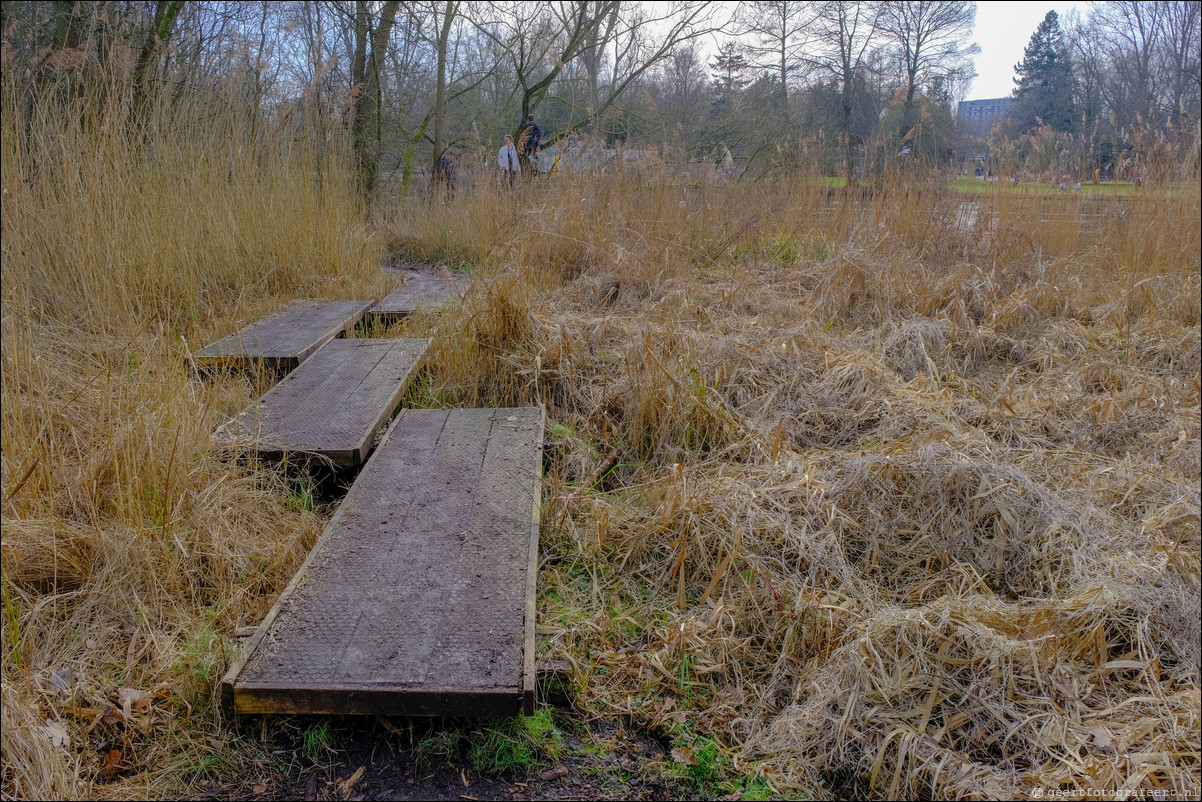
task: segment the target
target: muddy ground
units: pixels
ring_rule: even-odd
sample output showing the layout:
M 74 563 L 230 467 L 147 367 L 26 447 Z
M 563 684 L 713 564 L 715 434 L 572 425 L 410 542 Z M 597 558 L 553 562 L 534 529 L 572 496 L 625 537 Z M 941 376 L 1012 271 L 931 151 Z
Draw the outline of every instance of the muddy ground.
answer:
M 210 780 L 192 789 L 195 797 L 218 800 L 524 800 L 646 800 L 714 798 L 702 785 L 680 776 L 681 766 L 671 759 L 669 745 L 622 722 L 582 723 L 556 713 L 554 730 L 546 735 L 546 743 L 525 759 L 495 747 L 496 734 L 508 729 L 489 724 L 447 720 L 295 717 L 269 722 L 246 718 L 239 722 L 247 739 L 265 740 L 262 765 L 234 779 Z M 516 758 L 514 765 L 481 770 L 481 762 L 500 757 L 500 762 Z M 742 798 L 738 791 L 725 798 Z

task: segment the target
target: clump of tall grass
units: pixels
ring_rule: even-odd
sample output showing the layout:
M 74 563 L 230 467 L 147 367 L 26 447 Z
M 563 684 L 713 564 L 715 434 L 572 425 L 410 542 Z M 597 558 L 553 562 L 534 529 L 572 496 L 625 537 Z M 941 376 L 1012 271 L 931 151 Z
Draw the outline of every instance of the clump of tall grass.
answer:
M 347 170 L 334 151 L 324 156 L 289 129 L 263 130 L 251 141 L 242 116 L 219 97 L 202 96 L 155 108 L 150 124 L 135 127 L 114 94 L 45 90 L 38 102 L 6 83 L 0 115 L 0 191 L 3 219 L 2 346 L 0 465 L 2 469 L 3 586 L 3 793 L 29 798 L 144 795 L 191 781 L 224 748 L 212 694 L 230 656 L 232 631 L 254 622 L 303 558 L 322 526 L 311 505 L 291 504 L 283 479 L 267 471 L 220 462 L 209 451 L 212 428 L 253 399 L 254 383 L 236 375 L 202 382 L 190 372 L 188 352 L 295 297 L 377 296 L 381 288 L 378 242 L 363 228 Z M 121 688 L 149 694 L 122 713 Z
M 479 195 L 495 221 L 492 258 L 461 305 L 433 323 L 440 333 L 425 381 L 444 403 L 545 403 L 552 421 L 541 611 L 549 649 L 574 662 L 578 706 L 627 713 L 676 737 L 682 713 L 697 744 L 717 742 L 785 790 L 815 796 L 1012 796 L 1036 789 L 1171 788 L 1182 794 L 1197 784 L 1200 599 L 1200 269 L 1197 194 L 1153 190 L 1107 199 L 1005 192 L 976 197 L 911 182 L 847 194 L 801 181 L 772 188 L 567 175 L 515 195 Z

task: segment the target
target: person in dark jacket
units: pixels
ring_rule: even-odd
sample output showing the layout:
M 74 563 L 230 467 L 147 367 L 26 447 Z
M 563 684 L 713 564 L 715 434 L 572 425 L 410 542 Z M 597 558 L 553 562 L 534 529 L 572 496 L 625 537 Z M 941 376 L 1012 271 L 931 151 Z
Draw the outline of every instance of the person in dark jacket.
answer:
M 433 177 L 436 198 L 440 193 L 440 189 L 445 188 L 446 200 L 453 200 L 455 190 L 456 174 L 455 153 L 448 148 L 438 160 L 435 167 Z

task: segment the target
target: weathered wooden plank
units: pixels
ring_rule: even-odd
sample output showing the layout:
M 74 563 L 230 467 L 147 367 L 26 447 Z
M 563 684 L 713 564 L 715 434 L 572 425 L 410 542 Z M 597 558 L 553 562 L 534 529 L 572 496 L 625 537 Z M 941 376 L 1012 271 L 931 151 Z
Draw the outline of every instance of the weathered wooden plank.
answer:
M 490 718 L 515 716 L 519 709 L 514 697 L 503 694 L 470 694 L 458 688 L 443 690 L 418 689 L 381 683 L 380 687 L 372 688 L 356 685 L 339 687 L 317 688 L 307 685 L 281 686 L 277 687 L 239 686 L 233 691 L 234 709 L 241 714 L 354 715 L 379 715 Z
M 438 306 L 444 304 L 453 296 L 462 295 L 470 282 L 469 274 L 453 271 L 443 275 L 432 271 L 406 271 L 405 276 L 405 284 L 390 294 L 373 310 L 373 314 L 388 317 L 401 317 L 412 313 L 422 306 Z
M 200 367 L 249 367 L 259 363 L 275 368 L 293 368 L 326 343 L 355 326 L 374 305 L 375 301 L 299 301 L 291 304 L 282 312 L 249 325 L 237 332 L 204 347 L 194 354 L 194 361 Z
M 534 678 L 527 655 L 534 628 L 530 594 L 531 550 L 538 547 L 530 509 L 541 488 L 542 409 L 522 408 L 489 410 L 404 410 L 392 425 L 307 560 L 223 680 L 223 696 L 237 713 L 324 713 L 488 716 L 517 714 L 526 704 L 525 685 Z
M 323 457 L 340 466 L 358 465 L 367 459 L 377 429 L 389 419 L 402 397 L 412 373 L 428 347 L 427 339 L 364 339 L 350 338 L 330 341 L 252 405 L 214 432 L 215 445 L 228 451 L 255 451 L 266 458 L 279 458 L 287 454 L 309 454 Z

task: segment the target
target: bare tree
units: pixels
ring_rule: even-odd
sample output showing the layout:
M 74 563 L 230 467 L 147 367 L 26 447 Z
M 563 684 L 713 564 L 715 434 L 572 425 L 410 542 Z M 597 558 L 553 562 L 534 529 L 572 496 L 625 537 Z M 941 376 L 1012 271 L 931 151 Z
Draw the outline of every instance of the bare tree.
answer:
M 591 29 L 586 34 L 585 44 L 581 53 L 581 60 L 585 68 L 587 76 L 588 99 L 587 110 L 590 117 L 594 117 L 600 104 L 599 85 L 601 71 L 605 58 L 606 47 L 615 37 L 615 29 L 619 21 L 618 12 L 606 15 L 603 24 Z M 592 15 L 597 16 L 604 12 L 603 6 L 604 0 L 589 0 L 592 6 Z
M 901 62 L 904 97 L 900 141 L 905 142 L 910 138 L 917 123 L 915 96 L 919 86 L 937 76 L 944 76 L 962 67 L 966 57 L 980 51 L 975 45 L 966 48 L 965 44 L 973 29 L 976 15 L 976 3 L 963 0 L 891 0 L 881 5 L 881 27 L 897 50 Z
M 580 57 L 619 7 L 619 0 L 592 2 L 588 0 L 572 0 L 547 5 L 516 2 L 494 7 L 498 15 L 480 29 L 502 45 L 509 60 L 520 91 L 520 122 L 513 132 L 516 139 L 527 117 L 545 98 L 552 84 L 567 64 Z
M 840 103 L 838 117 L 845 172 L 849 188 L 857 184 L 854 161 L 853 114 L 858 93 L 865 79 L 870 49 L 878 40 L 882 22 L 880 4 L 872 2 L 856 2 L 852 0 L 827 0 L 816 4 L 813 22 L 813 37 L 818 49 L 808 57 L 813 66 L 836 80 L 840 91 Z
M 1120 127 L 1133 125 L 1140 119 L 1155 124 L 1160 110 L 1156 98 L 1159 91 L 1156 60 L 1164 33 L 1164 6 L 1160 3 L 1137 0 L 1114 0 L 1094 5 L 1093 13 L 1112 74 L 1108 87 L 1108 100 L 1112 116 Z
M 496 69 L 495 63 L 485 62 L 473 65 L 471 59 L 470 48 L 463 47 L 474 24 L 463 3 L 458 0 L 429 0 L 428 4 L 411 6 L 411 14 L 418 9 L 427 20 L 417 29 L 433 49 L 435 57 L 435 85 L 434 100 L 427 116 L 433 121 L 433 132 L 425 137 L 432 143 L 431 166 L 432 172 L 453 140 L 450 128 L 449 116 L 452 103 L 463 97 L 489 79 Z
M 807 44 L 810 27 L 810 4 L 791 0 L 757 0 L 746 4 L 740 8 L 739 33 L 748 39 L 746 50 L 752 58 L 753 66 L 773 73 L 779 97 L 782 121 L 787 126 L 789 121 L 789 85 L 795 77 L 804 71 L 806 63 L 801 53 Z
M 1202 14 L 1202 4 L 1195 0 L 1174 0 L 1164 3 L 1164 34 L 1160 67 L 1164 75 L 1164 113 L 1166 121 L 1180 131 L 1197 122 L 1202 101 L 1202 68 L 1200 54 L 1200 18 Z
M 598 41 L 599 47 L 607 48 L 609 55 L 604 65 L 608 72 L 603 95 L 597 78 L 589 72 L 589 102 L 586 114 L 572 119 L 566 130 L 577 130 L 591 125 L 604 114 L 619 103 L 624 94 L 651 70 L 682 45 L 721 28 L 712 21 L 713 4 L 702 2 L 686 2 L 664 7 L 663 13 L 652 15 L 639 6 L 625 5 L 613 16 L 614 24 L 607 26 Z
M 1083 19 L 1074 9 L 1066 17 L 1067 37 L 1072 54 L 1074 72 L 1078 85 L 1078 105 L 1081 115 L 1084 131 L 1094 131 L 1101 116 L 1102 106 L 1101 90 L 1104 63 L 1096 21 Z
M 434 42 L 437 62 L 435 95 L 433 113 L 433 149 L 431 177 L 435 176 L 435 169 L 446 148 L 447 137 L 446 124 L 448 101 L 448 73 L 449 69 L 448 50 L 451 34 L 460 10 L 460 3 L 455 0 L 445 0 L 445 2 L 435 4 L 431 11 L 433 16 Z
M 653 101 L 664 136 L 678 140 L 681 145 L 688 147 L 692 145 L 699 132 L 693 121 L 701 118 L 705 107 L 709 101 L 709 78 L 699 42 L 695 40 L 688 40 L 673 48 L 657 70 L 652 83 Z

